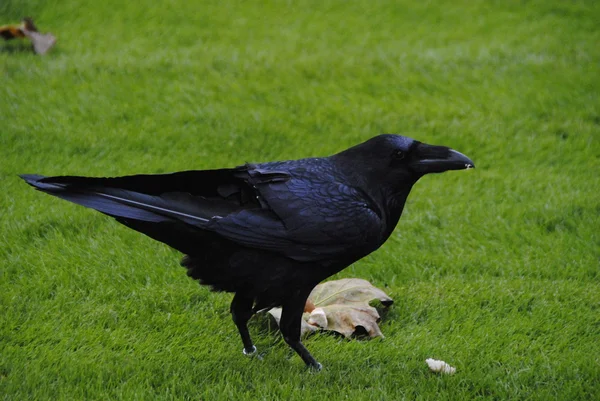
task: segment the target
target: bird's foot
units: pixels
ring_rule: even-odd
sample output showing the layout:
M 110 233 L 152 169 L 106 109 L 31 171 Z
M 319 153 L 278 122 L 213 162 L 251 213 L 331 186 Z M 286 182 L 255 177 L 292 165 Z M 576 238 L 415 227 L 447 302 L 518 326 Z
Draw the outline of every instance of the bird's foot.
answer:
M 257 349 L 253 344 L 252 347 L 247 349 L 248 348 L 243 348 L 243 354 L 249 356 L 251 356 L 255 354 L 257 350 Z
M 308 365 L 308 367 L 311 371 L 318 372 L 322 370 L 322 364 L 320 363 L 315 361 L 315 363 L 313 364 Z

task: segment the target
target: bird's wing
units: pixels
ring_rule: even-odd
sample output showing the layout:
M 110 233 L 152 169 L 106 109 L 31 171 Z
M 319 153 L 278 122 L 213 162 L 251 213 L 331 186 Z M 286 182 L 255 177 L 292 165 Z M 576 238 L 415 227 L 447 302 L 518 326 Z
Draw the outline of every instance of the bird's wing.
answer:
M 365 249 L 372 250 L 380 243 L 382 232 L 382 221 L 377 209 L 362 192 L 338 181 L 333 176 L 322 171 L 301 168 L 288 170 L 288 177 L 270 180 L 265 178 L 275 176 L 262 169 L 249 169 L 247 173 L 247 181 L 256 191 L 259 202 L 264 206 L 260 209 L 245 209 L 211 221 L 210 229 L 229 239 L 246 246 L 275 251 L 300 261 L 315 261 L 324 259 L 341 258 Z

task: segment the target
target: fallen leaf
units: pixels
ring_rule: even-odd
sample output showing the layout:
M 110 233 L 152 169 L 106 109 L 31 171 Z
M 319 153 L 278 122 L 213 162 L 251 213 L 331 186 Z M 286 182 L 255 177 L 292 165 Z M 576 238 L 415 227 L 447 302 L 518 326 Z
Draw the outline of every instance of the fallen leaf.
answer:
M 20 25 L 3 25 L 5 26 L 0 26 L 0 37 L 1 37 L 6 40 L 9 40 L 17 38 L 21 38 L 25 37 Z
M 327 320 L 327 325 L 324 329 L 337 332 L 347 337 L 351 337 L 360 326 L 367 332 L 370 337 L 384 337 L 377 323 L 381 319 L 376 309 L 370 306 L 354 306 L 335 304 L 327 307 L 323 308 L 326 312 Z
M 310 314 L 308 318 L 307 322 L 309 325 L 318 327 L 322 328 L 326 328 L 328 325 L 327 316 L 323 308 L 315 308 Z
M 351 278 L 331 281 L 317 285 L 309 295 L 303 316 L 301 331 L 302 335 L 321 329 L 338 332 L 348 338 L 355 334 L 358 328 L 362 328 L 371 337 L 384 337 L 377 323 L 380 319 L 377 309 L 369 305 L 371 301 L 378 300 L 386 307 L 392 304 L 393 300 L 386 295 L 383 291 L 375 287 L 367 281 L 362 279 Z M 281 308 L 273 308 L 269 312 L 275 319 L 278 324 L 281 316 Z
M 30 17 L 28 17 L 23 19 L 20 25 L 5 25 L 0 27 L 0 36 L 6 40 L 8 40 L 27 37 L 32 42 L 34 51 L 38 54 L 43 55 L 54 46 L 56 42 L 56 38 L 50 33 L 44 34 L 40 33 Z
M 305 305 L 304 312 L 306 312 L 310 313 L 315 309 L 315 305 L 309 300 L 308 299 Z
M 304 335 L 308 333 L 314 332 L 318 330 L 318 327 L 308 324 L 306 320 L 303 319 L 301 323 L 301 335 Z M 277 307 L 279 308 L 273 308 L 268 311 L 269 314 L 274 318 L 278 325 L 281 319 L 282 309 L 282 308 Z
M 350 278 L 330 281 L 317 285 L 310 294 L 308 298 L 316 307 L 322 307 L 330 305 L 339 304 L 349 305 L 354 304 L 367 304 L 371 301 L 377 299 L 385 306 L 391 305 L 394 301 L 381 290 L 373 286 L 371 283 L 364 279 Z

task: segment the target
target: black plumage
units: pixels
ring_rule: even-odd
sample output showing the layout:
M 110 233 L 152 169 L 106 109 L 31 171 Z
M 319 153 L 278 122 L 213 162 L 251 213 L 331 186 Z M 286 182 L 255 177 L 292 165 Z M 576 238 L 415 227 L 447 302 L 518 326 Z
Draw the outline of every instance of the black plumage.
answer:
M 216 290 L 236 293 L 231 305 L 232 316 L 242 338 L 245 354 L 256 351 L 246 327 L 248 319 L 258 310 L 278 306 L 283 308 L 280 328 L 285 340 L 310 367 L 321 367 L 300 341 L 300 322 L 306 299 L 315 285 L 380 247 L 394 230 L 412 186 L 425 174 L 473 167 L 473 162 L 465 156 L 446 147 L 429 145 L 398 135 L 381 135 L 330 157 L 246 165 L 228 169 L 189 171 L 158 175 L 139 175 L 111 178 L 93 178 L 69 176 L 51 177 L 23 174 L 23 178 L 38 190 L 99 211 L 122 223 L 186 254 L 182 262 L 191 277 Z

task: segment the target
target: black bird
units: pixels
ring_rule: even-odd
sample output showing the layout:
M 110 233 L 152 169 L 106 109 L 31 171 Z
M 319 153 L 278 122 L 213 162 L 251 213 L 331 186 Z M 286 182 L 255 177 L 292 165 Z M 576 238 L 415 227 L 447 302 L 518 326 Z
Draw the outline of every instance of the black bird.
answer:
M 110 178 L 92 178 L 72 176 L 46 177 L 38 175 L 21 175 L 23 179 L 38 190 L 99 211 L 113 217 L 122 224 L 141 232 L 186 254 L 182 262 L 189 276 L 216 290 L 235 293 L 230 310 L 243 342 L 245 355 L 256 351 L 247 328 L 247 322 L 255 312 L 282 305 L 280 328 L 284 339 L 310 367 L 321 369 L 320 365 L 300 341 L 301 318 L 308 295 L 318 283 L 379 248 L 388 238 L 397 224 L 412 186 L 425 174 L 472 168 L 474 164 L 468 157 L 447 147 L 429 145 L 403 136 L 384 134 L 329 157 L 244 165 L 225 169 L 188 171 L 157 175 L 138 175 Z

